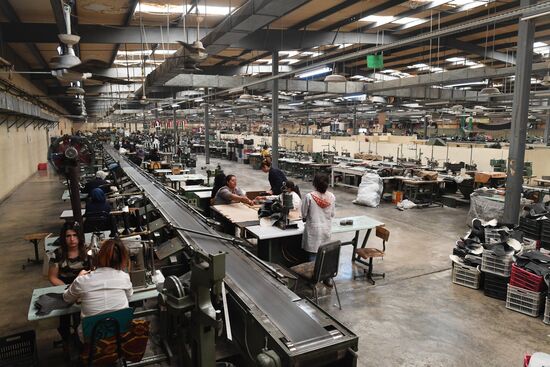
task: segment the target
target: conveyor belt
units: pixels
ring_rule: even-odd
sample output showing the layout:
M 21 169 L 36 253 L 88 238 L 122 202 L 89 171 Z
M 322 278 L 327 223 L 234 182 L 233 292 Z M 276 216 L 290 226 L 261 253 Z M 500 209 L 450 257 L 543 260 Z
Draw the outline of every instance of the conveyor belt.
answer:
M 226 277 L 230 278 L 254 303 L 285 336 L 288 340 L 296 344 L 332 338 L 330 334 L 297 305 L 284 293 L 265 278 L 266 274 L 260 274 L 250 266 L 249 260 L 238 254 L 238 249 L 219 240 L 185 232 L 186 236 L 191 238 L 204 251 L 210 253 L 227 252 L 226 261 Z M 120 160 L 121 167 L 130 178 L 145 192 L 148 197 L 171 223 L 176 226 L 217 234 L 214 230 L 195 218 L 188 210 L 180 205 L 166 192 L 160 188 L 142 173 L 129 163 L 110 147 L 105 148 L 113 158 Z

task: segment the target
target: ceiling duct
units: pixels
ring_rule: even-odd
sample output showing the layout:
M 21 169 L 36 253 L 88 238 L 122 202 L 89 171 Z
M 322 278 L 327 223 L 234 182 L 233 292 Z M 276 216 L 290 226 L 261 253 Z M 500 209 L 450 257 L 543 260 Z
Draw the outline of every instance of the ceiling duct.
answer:
M 206 36 L 201 40 L 209 54 L 217 54 L 221 51 L 231 46 L 255 31 L 264 27 L 286 14 L 308 2 L 310 0 L 288 0 L 282 1 L 260 0 L 249 0 L 228 16 Z M 147 76 L 146 81 L 146 86 L 162 86 L 169 80 L 180 73 L 184 65 L 185 58 L 181 57 L 185 51 L 181 48 L 175 54 Z M 141 90 L 136 94 L 142 94 Z

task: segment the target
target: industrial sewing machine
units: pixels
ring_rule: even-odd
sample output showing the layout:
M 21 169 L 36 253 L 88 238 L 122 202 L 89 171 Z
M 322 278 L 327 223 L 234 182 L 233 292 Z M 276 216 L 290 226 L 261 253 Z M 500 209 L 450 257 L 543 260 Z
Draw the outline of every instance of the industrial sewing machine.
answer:
M 283 183 L 282 192 L 283 190 L 282 197 L 282 201 L 280 201 L 280 216 L 273 225 L 278 227 L 282 229 L 294 229 L 298 228 L 298 224 L 294 222 L 290 222 L 289 216 L 290 210 L 294 209 L 293 202 L 293 198 L 292 193 L 286 192 L 286 183 Z

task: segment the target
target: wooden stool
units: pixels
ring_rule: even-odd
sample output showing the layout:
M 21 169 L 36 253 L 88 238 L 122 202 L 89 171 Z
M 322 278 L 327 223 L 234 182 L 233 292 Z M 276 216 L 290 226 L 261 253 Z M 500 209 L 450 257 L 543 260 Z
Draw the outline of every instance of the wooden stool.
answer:
M 24 238 L 25 240 L 29 241 L 34 244 L 35 258 L 36 259 L 32 259 L 28 258 L 27 261 L 28 263 L 41 264 L 41 260 L 39 258 L 38 249 L 38 245 L 41 240 L 43 240 L 51 235 L 53 233 L 49 233 L 43 232 L 45 233 L 36 233 L 25 235 Z M 25 267 L 25 265 L 23 265 L 23 270 Z

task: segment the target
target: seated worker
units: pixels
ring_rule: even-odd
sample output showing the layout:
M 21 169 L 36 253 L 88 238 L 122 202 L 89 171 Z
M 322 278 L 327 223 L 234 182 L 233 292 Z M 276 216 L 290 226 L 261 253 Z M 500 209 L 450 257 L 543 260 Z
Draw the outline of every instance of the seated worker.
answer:
M 300 216 L 301 218 L 301 210 L 302 202 L 299 189 L 297 185 L 292 181 L 287 181 L 285 184 L 285 192 L 293 194 L 292 195 L 293 211 L 296 211 Z M 281 201 L 282 199 L 282 193 L 281 195 Z
M 106 196 L 102 189 L 96 188 L 91 192 L 90 197 L 86 204 L 86 209 L 83 227 L 85 232 L 91 232 L 99 230 L 107 230 L 111 229 L 111 221 L 109 215 L 111 211 L 111 206 L 106 200 Z
M 129 274 L 125 272 L 129 265 L 129 253 L 125 245 L 118 239 L 109 239 L 102 244 L 97 257 L 97 269 L 90 272 L 84 272 L 80 274 L 63 294 L 63 299 L 69 303 L 73 303 L 80 299 L 81 303 L 81 316 L 86 317 L 127 308 L 129 307 L 129 300 L 133 292 L 132 284 L 130 280 Z M 81 328 L 79 328 L 79 334 L 81 337 Z
M 253 201 L 249 199 L 246 195 L 244 191 L 237 187 L 237 180 L 235 175 L 227 175 L 225 181 L 225 186 L 221 187 L 216 194 L 214 201 L 214 205 L 219 205 L 235 203 L 244 203 L 249 205 L 253 205 Z
M 157 148 L 155 148 L 150 151 L 149 158 L 150 160 L 156 162 L 161 161 L 161 158 Z
M 271 190 L 267 191 L 269 194 L 278 195 L 282 193 L 282 187 L 283 183 L 287 181 L 287 178 L 283 171 L 277 168 L 273 167 L 269 160 L 264 160 L 261 164 L 261 169 L 264 173 L 268 173 L 268 179 L 271 186 Z
M 293 181 L 288 181 L 284 183 L 285 192 L 292 194 L 293 202 L 293 207 L 292 211 L 296 212 L 301 218 L 301 210 L 302 202 L 300 193 L 299 189 L 297 185 L 295 185 Z M 259 196 L 255 198 L 255 201 L 264 201 L 262 200 L 277 198 L 276 194 L 271 196 Z M 283 193 L 277 197 L 282 201 L 283 199 L 282 197 Z
M 97 172 L 95 178 L 87 182 L 81 192 L 84 193 L 90 194 L 94 189 L 98 188 L 102 188 L 105 192 L 109 192 L 109 186 L 108 188 L 109 182 L 105 180 L 108 175 L 108 173 L 101 170 Z
M 269 148 L 268 148 L 267 144 L 264 144 L 264 145 L 260 153 L 263 158 L 266 158 L 270 156 Z
M 80 231 L 76 223 L 66 221 L 61 230 L 59 239 L 60 247 L 54 251 L 54 257 L 50 258 L 49 262 L 48 279 L 53 286 L 70 284 L 76 279 L 79 274 L 91 269 L 91 259 L 86 253 L 84 243 L 80 241 L 81 236 Z M 71 335 L 71 315 L 62 315 L 60 319 L 58 331 L 63 340 L 64 350 L 68 351 L 69 340 Z M 73 319 L 73 325 L 77 326 L 80 320 L 77 314 Z
M 214 205 L 214 203 L 216 195 L 220 188 L 224 186 L 226 177 L 224 173 L 222 172 L 215 176 L 213 186 L 212 193 L 211 191 L 210 205 Z

